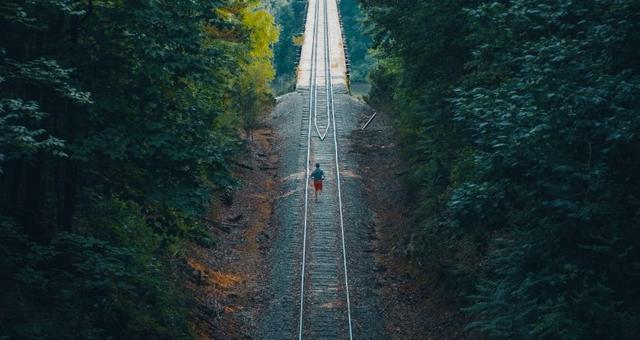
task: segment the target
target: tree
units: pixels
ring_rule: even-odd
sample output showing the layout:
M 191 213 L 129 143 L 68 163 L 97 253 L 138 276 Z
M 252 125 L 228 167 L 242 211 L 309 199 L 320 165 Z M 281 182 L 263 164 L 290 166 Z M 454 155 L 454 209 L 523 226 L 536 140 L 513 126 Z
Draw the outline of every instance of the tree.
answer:
M 232 186 L 235 182 L 228 168 L 240 147 L 238 129 L 241 114 L 236 109 L 241 102 L 263 109 L 271 97 L 267 87 L 272 72 L 269 49 L 276 32 L 271 19 L 257 7 L 257 1 L 151 1 L 125 2 L 77 0 L 36 2 L 10 1 L 0 5 L 0 57 L 0 210 L 2 271 L 0 305 L 0 337 L 155 338 L 179 338 L 189 336 L 186 320 L 188 302 L 179 283 L 185 279 L 177 269 L 185 240 L 214 243 L 201 226 L 215 192 Z M 252 76 L 245 89 L 261 94 L 258 98 L 234 98 L 234 86 Z M 258 78 L 245 66 L 259 62 L 263 78 Z M 256 20 L 242 21 L 243 14 Z M 259 54 L 246 56 L 246 51 L 255 51 Z M 244 13 L 237 17 L 228 13 Z
M 394 111 L 411 166 L 410 179 L 417 200 L 410 252 L 423 266 L 440 270 L 469 301 L 467 311 L 474 319 L 470 326 L 495 338 L 627 339 L 638 332 L 638 277 L 640 236 L 634 226 L 639 223 L 640 171 L 638 100 L 638 21 L 640 9 L 636 1 L 580 1 L 547 0 L 498 2 L 492 1 L 457 2 L 413 1 L 392 4 L 378 1 L 362 1 L 372 26 L 379 63 L 373 74 L 372 103 Z

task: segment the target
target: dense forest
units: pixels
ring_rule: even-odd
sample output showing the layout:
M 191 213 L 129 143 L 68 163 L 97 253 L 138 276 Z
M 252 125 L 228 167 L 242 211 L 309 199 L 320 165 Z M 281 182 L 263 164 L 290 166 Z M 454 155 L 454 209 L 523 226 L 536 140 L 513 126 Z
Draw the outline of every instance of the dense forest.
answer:
M 442 275 L 472 320 L 469 327 L 493 338 L 524 339 L 632 339 L 640 332 L 640 135 L 640 2 L 631 0 L 596 0 L 428 1 L 418 0 L 396 1 L 362 0 L 378 63 L 371 75 L 372 89 L 368 100 L 375 106 L 393 113 L 410 171 L 407 180 L 414 199 L 414 222 L 407 252 L 423 270 Z
M 366 101 L 376 110 L 390 112 L 408 170 L 401 174 L 410 193 L 411 226 L 398 248 L 422 271 L 437 277 L 450 294 L 447 298 L 469 317 L 468 329 L 490 339 L 633 339 L 640 331 L 640 61 L 640 2 L 635 0 L 449 0 L 341 0 L 340 7 L 350 59 L 352 81 L 370 81 L 371 89 Z M 217 240 L 205 229 L 212 199 L 226 196 L 239 186 L 232 169 L 262 115 L 274 106 L 273 94 L 293 90 L 307 2 L 299 0 L 201 0 L 143 1 L 75 0 L 24 1 L 8 0 L 0 3 L 0 282 L 0 339 L 193 338 L 188 319 L 192 301 L 184 286 L 184 250 L 190 242 L 213 248 Z
M 307 7 L 307 1 L 301 0 L 270 0 L 270 7 L 280 31 L 280 39 L 274 44 L 274 63 L 276 74 L 273 84 L 274 90 L 278 93 L 285 93 L 294 90 L 297 64 L 300 54 L 303 41 L 304 26 Z
M 0 117 L 0 338 L 181 338 L 189 335 L 187 321 L 188 297 L 184 295 L 178 264 L 186 240 L 212 245 L 216 242 L 203 230 L 203 219 L 213 196 L 236 186 L 228 166 L 242 146 L 241 132 L 254 128 L 259 114 L 272 105 L 270 83 L 274 76 L 271 47 L 279 35 L 272 16 L 258 0 L 182 1 L 56 1 L 5 1 L 0 4 Z
M 366 33 L 364 23 L 364 17 L 358 0 L 340 0 L 339 7 L 346 47 L 350 64 L 350 82 L 366 82 L 373 60 L 369 53 L 369 49 L 371 44 L 371 39 Z

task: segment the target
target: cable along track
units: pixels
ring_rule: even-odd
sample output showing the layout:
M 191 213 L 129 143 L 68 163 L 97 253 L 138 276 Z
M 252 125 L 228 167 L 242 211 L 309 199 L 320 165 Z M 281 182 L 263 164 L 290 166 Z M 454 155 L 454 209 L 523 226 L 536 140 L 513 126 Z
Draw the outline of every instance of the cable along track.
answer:
M 324 338 L 328 339 L 345 338 L 353 339 L 351 312 L 345 243 L 343 209 L 340 175 L 337 126 L 333 96 L 329 26 L 329 0 L 314 0 L 311 57 L 311 69 L 309 83 L 309 96 L 306 161 L 306 175 L 304 195 L 304 210 L 302 264 L 300 281 L 299 326 L 298 338 Z M 322 164 L 326 174 L 325 190 L 319 201 L 310 206 L 310 187 L 308 181 L 312 166 L 316 162 Z M 318 59 L 321 59 L 321 69 L 323 73 L 319 78 Z M 333 143 L 325 140 L 327 136 L 333 137 Z M 322 59 L 318 55 L 319 46 L 322 50 Z M 318 116 L 319 111 L 324 111 L 324 115 Z M 319 138 L 312 138 L 313 131 Z M 324 96 L 318 96 L 318 92 L 324 92 Z M 325 86 L 319 86 L 323 79 Z M 311 125 L 312 118 L 315 130 Z

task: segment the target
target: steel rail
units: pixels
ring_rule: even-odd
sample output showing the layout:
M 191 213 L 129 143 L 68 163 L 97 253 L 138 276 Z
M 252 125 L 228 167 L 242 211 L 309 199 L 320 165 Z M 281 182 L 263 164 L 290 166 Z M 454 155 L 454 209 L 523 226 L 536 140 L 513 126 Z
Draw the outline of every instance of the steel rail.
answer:
M 321 133 L 318 126 L 317 117 L 317 104 L 314 108 L 314 123 L 317 134 L 321 141 L 324 141 L 328 132 L 329 128 L 331 124 L 331 120 L 330 113 L 328 109 L 328 102 L 327 104 L 327 112 L 326 110 L 327 118 L 327 124 L 325 130 L 324 128 L 324 133 Z M 324 65 L 325 71 L 324 69 L 325 77 L 325 96 L 328 101 L 327 72 L 327 68 L 330 68 L 330 64 L 327 63 L 327 57 L 328 59 L 327 50 L 325 47 L 323 57 Z M 325 5 L 323 9 L 324 16 L 326 19 L 327 15 L 326 0 L 323 1 Z M 329 31 L 328 30 L 326 20 L 324 24 L 323 24 L 325 32 Z M 314 98 L 317 103 L 317 83 L 316 86 L 316 94 Z M 317 0 L 316 3 L 317 4 L 322 0 Z M 316 51 L 317 54 L 317 48 Z
M 299 326 L 299 335 L 298 339 L 302 340 L 303 330 L 304 302 L 305 270 L 306 260 L 306 246 L 308 219 L 308 205 L 309 187 L 308 182 L 310 175 L 310 162 L 311 140 L 311 126 L 312 106 L 317 105 L 317 101 L 314 101 L 314 91 L 317 90 L 315 72 L 316 67 L 317 41 L 317 33 L 319 0 L 316 0 L 312 35 L 311 64 L 310 76 L 309 101 L 308 131 L 307 138 L 306 173 L 304 181 L 305 189 L 304 216 L 303 235 L 302 264 L 301 272 L 300 299 Z
M 324 140 L 331 125 L 333 125 L 334 149 L 338 203 L 340 223 L 343 267 L 344 274 L 349 336 L 349 340 L 353 340 L 353 335 L 347 266 L 343 210 L 341 194 L 341 184 L 338 151 L 338 138 L 335 115 L 335 109 L 332 76 L 331 71 L 331 55 L 329 33 L 328 0 L 315 0 L 315 9 L 312 36 L 311 63 L 309 113 L 307 144 L 304 215 L 302 264 L 300 298 L 299 331 L 298 339 L 302 340 L 303 336 L 305 268 L 306 264 L 306 244 L 309 210 L 309 186 L 307 182 L 310 176 L 311 136 L 311 117 L 313 112 L 315 128 L 320 140 Z M 324 50 L 323 57 L 324 66 L 326 104 L 327 108 L 327 126 L 323 135 L 319 130 L 317 123 L 317 87 L 318 31 L 319 4 L 323 1 Z
M 343 263 L 347 310 L 349 334 L 349 339 L 352 340 L 353 336 L 351 312 L 349 286 L 348 282 L 347 265 L 345 239 L 343 209 L 341 194 L 341 184 L 338 149 L 338 137 L 336 125 L 333 86 L 330 60 L 328 60 L 328 71 L 329 83 L 328 92 L 330 95 L 330 109 L 333 120 L 334 150 L 335 154 L 336 178 L 337 184 L 340 222 Z M 328 25 L 328 15 L 326 15 L 328 7 L 327 0 L 325 0 L 325 38 L 326 44 L 325 48 L 330 58 L 329 32 Z M 327 104 L 329 108 L 329 101 Z
M 323 0 L 324 8 L 324 19 L 323 25 L 325 34 L 324 35 L 324 68 L 325 92 L 326 111 L 327 119 L 327 126 L 325 132 L 325 136 L 320 140 L 324 140 L 331 124 L 331 119 L 329 102 L 330 98 L 330 84 L 332 80 L 331 77 L 331 66 L 329 50 L 329 45 L 328 34 L 329 30 L 328 25 L 328 11 L 327 0 Z

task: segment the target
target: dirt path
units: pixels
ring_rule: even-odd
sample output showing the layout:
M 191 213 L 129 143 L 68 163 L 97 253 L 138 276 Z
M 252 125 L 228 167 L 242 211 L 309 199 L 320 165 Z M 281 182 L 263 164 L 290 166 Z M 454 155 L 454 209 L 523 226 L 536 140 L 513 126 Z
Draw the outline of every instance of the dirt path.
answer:
M 229 339 L 252 338 L 256 331 L 256 320 L 262 312 L 262 288 L 265 284 L 267 268 L 265 258 L 269 244 L 268 232 L 271 226 L 274 198 L 277 188 L 276 169 L 278 161 L 273 130 L 267 127 L 254 132 L 254 141 L 249 141 L 248 152 L 235 168 L 235 174 L 243 186 L 233 194 L 232 202 L 216 201 L 209 217 L 209 230 L 218 240 L 216 245 L 210 248 L 191 243 L 187 259 L 188 269 L 192 274 L 192 280 L 187 284 L 195 298 L 195 305 L 192 311 L 191 326 L 200 339 Z
M 402 177 L 406 172 L 406 166 L 402 158 L 394 136 L 390 117 L 384 113 L 378 113 L 375 119 L 366 130 L 354 130 L 351 136 L 354 146 L 354 151 L 361 175 L 369 179 L 366 188 L 367 200 L 374 218 L 375 230 L 375 250 L 378 275 L 377 279 L 381 288 L 383 308 L 385 312 L 385 326 L 391 339 L 479 339 L 464 329 L 467 321 L 460 311 L 456 302 L 452 300 L 452 293 L 444 286 L 438 273 L 412 263 L 408 257 L 406 251 L 411 229 L 412 204 L 402 183 Z M 361 125 L 374 113 L 367 108 L 360 120 Z

